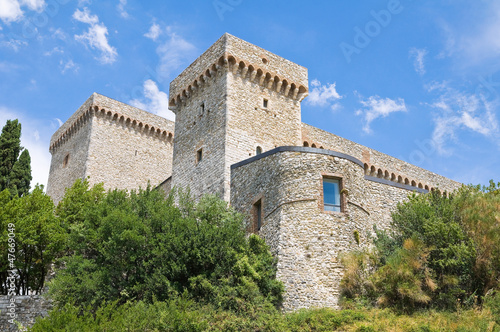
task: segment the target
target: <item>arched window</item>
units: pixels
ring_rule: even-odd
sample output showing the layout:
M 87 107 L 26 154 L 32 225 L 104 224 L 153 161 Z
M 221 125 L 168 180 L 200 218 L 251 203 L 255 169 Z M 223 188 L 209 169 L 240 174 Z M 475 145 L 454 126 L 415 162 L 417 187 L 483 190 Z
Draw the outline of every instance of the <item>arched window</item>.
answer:
M 257 146 L 256 149 L 256 155 L 258 155 L 262 153 L 262 148 L 259 146 Z

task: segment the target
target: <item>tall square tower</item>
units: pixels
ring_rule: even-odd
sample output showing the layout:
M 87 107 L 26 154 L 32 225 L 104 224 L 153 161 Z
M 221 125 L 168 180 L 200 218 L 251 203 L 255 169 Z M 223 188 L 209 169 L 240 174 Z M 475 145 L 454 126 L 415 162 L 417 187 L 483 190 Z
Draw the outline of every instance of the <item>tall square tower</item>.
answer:
M 189 187 L 193 196 L 198 197 L 205 193 L 213 193 L 228 201 L 230 197 L 230 165 L 279 146 L 292 146 L 301 145 L 301 117 L 300 102 L 308 95 L 308 84 L 307 69 L 261 48 L 226 33 L 175 79 L 170 83 L 170 108 L 176 115 L 173 161 L 172 186 Z

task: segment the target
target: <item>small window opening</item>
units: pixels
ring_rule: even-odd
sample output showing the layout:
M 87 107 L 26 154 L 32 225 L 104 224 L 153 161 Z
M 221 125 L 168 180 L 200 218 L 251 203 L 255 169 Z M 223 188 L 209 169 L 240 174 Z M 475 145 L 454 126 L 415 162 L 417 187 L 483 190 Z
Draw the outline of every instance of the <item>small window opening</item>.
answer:
M 204 103 L 201 103 L 200 108 L 200 116 L 204 115 L 205 109 L 205 107 Z
M 254 227 L 254 232 L 256 232 L 260 231 L 262 224 L 262 201 L 260 198 L 258 201 L 254 203 L 253 207 Z
M 256 155 L 260 155 L 262 152 L 262 148 L 259 146 L 257 146 L 256 151 Z
M 268 99 L 263 99 L 263 107 L 266 108 L 268 107 Z
M 69 153 L 67 154 L 66 155 L 63 160 L 63 167 L 66 167 L 68 165 L 69 159 Z
M 304 147 L 309 147 L 309 143 L 306 141 L 304 141 L 303 144 Z
M 196 157 L 196 161 L 198 164 L 201 160 L 202 162 L 203 154 L 203 150 L 200 148 L 201 149 L 197 150 Z
M 340 184 L 340 180 L 338 179 L 327 178 L 323 178 L 323 189 L 324 207 L 324 211 L 341 212 L 341 205 Z

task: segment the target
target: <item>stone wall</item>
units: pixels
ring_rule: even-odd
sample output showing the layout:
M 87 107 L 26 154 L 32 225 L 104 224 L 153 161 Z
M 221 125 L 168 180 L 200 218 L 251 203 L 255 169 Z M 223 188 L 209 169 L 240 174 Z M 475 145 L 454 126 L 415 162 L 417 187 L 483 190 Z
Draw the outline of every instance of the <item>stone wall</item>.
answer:
M 351 155 L 361 160 L 365 165 L 365 174 L 399 183 L 412 185 L 424 189 L 429 190 L 433 188 L 449 192 L 459 188 L 462 184 L 437 174 L 375 150 L 364 146 L 341 137 L 306 124 L 302 122 L 302 141 L 309 146 L 315 145 L 315 147 L 337 151 Z
M 146 186 L 149 180 L 152 186 L 158 185 L 171 175 L 172 169 L 172 163 L 174 122 L 98 94 L 94 93 L 56 132 L 51 139 L 50 151 L 52 156 L 47 192 L 57 204 L 64 194 L 64 189 L 72 185 L 76 179 L 89 177 L 90 185 L 103 182 L 106 189 L 135 189 Z
M 51 302 L 41 295 L 31 295 L 19 296 L 11 297 L 16 301 L 11 303 L 11 298 L 7 296 L 0 296 L 0 331 L 18 331 L 18 327 L 17 324 L 13 324 L 9 321 L 13 319 L 18 322 L 24 327 L 28 327 L 33 325 L 36 318 L 42 316 L 42 317 L 47 315 L 52 306 Z
M 225 97 L 227 92 L 226 72 L 223 70 L 213 71 L 210 77 L 206 76 L 197 86 L 196 90 L 192 91 L 189 98 L 178 104 L 174 110 L 176 114 L 176 136 L 174 140 L 172 187 L 189 188 L 194 197 L 199 197 L 204 193 L 212 193 L 224 198 L 224 187 L 226 111 Z M 202 155 L 199 161 L 198 152 Z
M 89 105 L 86 103 L 74 114 L 80 114 L 77 124 L 68 134 L 62 134 L 65 132 L 57 132 L 52 136 L 52 140 L 55 140 L 56 134 L 60 135 L 59 140 L 51 144 L 50 151 L 52 155 L 47 188 L 47 194 L 52 197 L 55 203 L 59 202 L 64 194 L 65 188 L 72 186 L 76 179 L 81 178 L 85 178 L 86 170 L 86 165 L 92 125 L 92 116 L 88 113 L 83 113 L 82 109 L 88 109 Z M 63 125 L 60 129 L 67 126 Z M 64 141 L 60 140 L 64 137 Z

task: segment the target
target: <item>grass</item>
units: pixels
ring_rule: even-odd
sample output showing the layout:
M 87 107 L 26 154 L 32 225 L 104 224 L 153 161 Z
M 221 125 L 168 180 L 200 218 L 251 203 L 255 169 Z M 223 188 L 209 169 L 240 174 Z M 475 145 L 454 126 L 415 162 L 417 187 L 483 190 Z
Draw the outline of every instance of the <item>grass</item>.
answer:
M 237 332 L 248 331 L 305 332 L 335 331 L 354 332 L 397 332 L 401 331 L 418 332 L 457 331 L 461 332 L 474 331 L 500 332 L 500 324 L 494 322 L 496 318 L 488 309 L 480 309 L 461 310 L 457 312 L 423 311 L 408 315 L 399 314 L 389 309 L 358 309 L 350 310 L 316 309 L 303 309 L 295 312 L 283 314 L 275 310 L 263 309 L 237 314 L 233 312 L 217 310 L 211 307 L 192 304 L 186 306 L 175 302 L 147 304 L 140 302 L 121 306 L 109 305 L 98 310 L 95 318 L 88 314 L 82 316 L 77 309 L 67 305 L 63 310 L 52 311 L 49 317 L 38 321 L 30 331 L 79 331 L 174 331 L 233 331 Z

